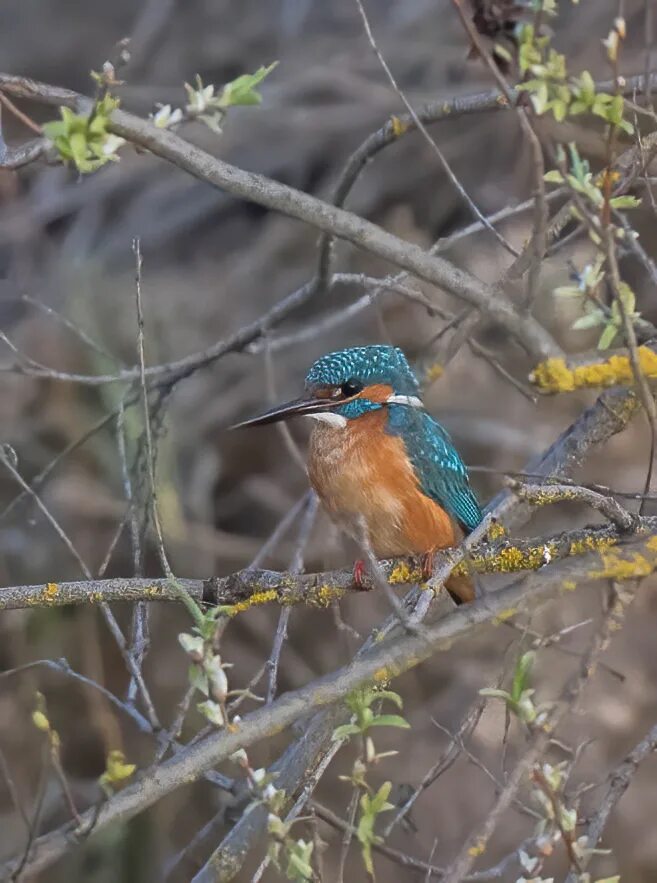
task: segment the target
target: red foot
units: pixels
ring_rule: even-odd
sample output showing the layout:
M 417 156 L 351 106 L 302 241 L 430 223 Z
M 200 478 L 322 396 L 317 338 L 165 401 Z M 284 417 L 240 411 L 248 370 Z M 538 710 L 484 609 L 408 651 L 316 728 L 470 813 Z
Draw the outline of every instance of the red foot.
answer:
M 435 558 L 435 549 L 425 553 L 421 557 L 421 568 L 424 581 L 428 581 L 432 577 Z
M 363 590 L 367 588 L 364 584 L 364 578 L 366 574 L 366 569 L 365 560 L 359 559 L 355 561 L 353 568 L 353 584 L 359 589 Z

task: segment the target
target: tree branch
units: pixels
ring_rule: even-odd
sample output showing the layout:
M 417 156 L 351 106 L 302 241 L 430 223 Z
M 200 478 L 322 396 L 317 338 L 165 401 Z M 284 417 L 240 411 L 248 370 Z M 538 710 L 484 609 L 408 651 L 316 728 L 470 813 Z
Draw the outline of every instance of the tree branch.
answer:
M 342 669 L 318 679 L 303 688 L 284 694 L 270 705 L 245 716 L 237 726 L 216 732 L 180 751 L 158 768 L 107 801 L 97 810 L 89 810 L 82 815 L 82 826 L 67 825 L 37 839 L 26 867 L 33 874 L 47 867 L 69 848 L 115 823 L 126 821 L 178 787 L 195 781 L 207 770 L 228 759 L 234 752 L 281 732 L 310 710 L 333 705 L 359 686 L 369 683 L 385 683 L 420 664 L 434 654 L 452 646 L 455 639 L 474 634 L 487 624 L 530 606 L 534 611 L 537 603 L 547 599 L 583 576 L 590 580 L 628 579 L 657 570 L 657 538 L 652 535 L 632 542 L 612 553 L 592 552 L 580 559 L 561 562 L 469 605 L 464 605 L 447 617 L 424 627 L 421 635 L 405 634 L 379 644 L 373 644 L 367 652 Z M 9 877 L 15 865 L 11 862 L 0 868 L 0 877 Z
M 112 114 L 109 128 L 112 132 L 168 161 L 202 181 L 237 196 L 305 222 L 323 231 L 347 240 L 359 248 L 407 270 L 425 281 L 438 286 L 475 307 L 492 320 L 504 327 L 538 360 L 561 355 L 560 349 L 549 333 L 532 316 L 520 314 L 509 300 L 499 294 L 492 298 L 490 289 L 481 281 L 442 258 L 431 255 L 420 247 L 391 234 L 376 225 L 357 216 L 295 189 L 260 175 L 240 169 L 214 157 L 171 132 L 123 111 L 115 110 Z M 91 111 L 93 103 L 88 97 L 21 77 L 0 73 L 0 89 L 12 95 L 70 108 L 82 113 Z

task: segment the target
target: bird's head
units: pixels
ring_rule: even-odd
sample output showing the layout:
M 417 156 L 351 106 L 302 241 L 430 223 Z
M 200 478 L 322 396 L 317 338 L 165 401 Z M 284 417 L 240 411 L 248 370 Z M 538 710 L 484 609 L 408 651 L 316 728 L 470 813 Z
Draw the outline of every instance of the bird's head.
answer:
M 267 424 L 297 416 L 310 416 L 339 427 L 345 427 L 348 421 L 356 419 L 373 410 L 379 410 L 389 404 L 404 404 L 417 407 L 421 405 L 418 382 L 401 349 L 386 345 L 372 345 L 345 349 L 330 353 L 317 360 L 310 369 L 305 380 L 306 395 L 298 399 L 278 406 L 256 417 L 240 423 L 238 427 Z

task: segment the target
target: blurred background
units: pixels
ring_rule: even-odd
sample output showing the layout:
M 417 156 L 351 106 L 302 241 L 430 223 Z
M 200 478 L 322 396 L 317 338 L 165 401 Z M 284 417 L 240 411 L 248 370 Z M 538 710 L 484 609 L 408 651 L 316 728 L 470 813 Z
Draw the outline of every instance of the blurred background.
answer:
M 120 162 L 81 179 L 70 169 L 38 163 L 17 173 L 0 171 L 0 329 L 20 352 L 61 372 L 106 373 L 137 362 L 133 238 L 141 238 L 147 363 L 163 363 L 203 349 L 256 318 L 314 275 L 317 259 L 317 231 L 219 192 L 150 156 L 125 148 Z M 3 71 L 91 93 L 90 69 L 99 70 L 119 39 L 131 35 L 131 61 L 120 73 L 122 106 L 146 117 L 160 103 L 183 104 L 185 80 L 221 84 L 278 59 L 280 64 L 262 86 L 263 105 L 231 111 L 220 137 L 197 123 L 184 127 L 184 136 L 230 162 L 328 199 L 349 154 L 401 107 L 367 44 L 354 0 L 177 0 L 76 0 L 5 0 L 0 9 Z M 432 359 L 443 320 L 390 293 L 359 313 L 343 313 L 362 291 L 343 285 L 305 306 L 258 344 L 180 382 L 155 416 L 158 484 L 166 548 L 177 576 L 223 575 L 247 565 L 307 487 L 306 476 L 275 426 L 231 435 L 225 427 L 276 399 L 297 395 L 309 364 L 328 350 L 369 342 L 395 342 L 420 366 Z M 19 473 L 29 482 L 59 457 L 38 491 L 93 573 L 101 567 L 125 513 L 126 499 L 115 421 L 84 437 L 120 400 L 117 385 L 89 386 L 23 376 L 8 370 L 0 373 L 0 441 L 15 450 Z M 21 801 L 29 808 L 40 786 L 43 738 L 31 722 L 35 690 L 41 690 L 61 740 L 63 765 L 78 807 L 95 801 L 107 751 L 116 747 L 141 766 L 152 759 L 153 741 L 96 691 L 39 665 L 0 678 L 0 749 Z M 552 442 L 595 396 L 575 395 L 531 402 L 465 346 L 426 393 L 428 407 L 448 428 L 468 465 L 517 470 Z M 167 864 L 210 818 L 219 817 L 209 837 L 184 856 L 167 879 L 189 880 L 230 826 L 229 797 L 206 782 L 178 791 L 127 825 L 100 836 L 41 876 L 42 880 L 163 881 Z M 583 715 L 572 717 L 560 737 L 571 745 L 592 739 L 576 771 L 576 781 L 599 783 L 655 719 L 657 670 L 654 664 L 656 608 L 649 580 L 642 585 L 625 627 L 604 658 L 623 679 L 602 669 L 587 691 Z M 474 701 L 518 651 L 515 632 L 500 626 L 473 642 L 459 645 L 399 681 L 412 731 L 383 731 L 377 746 L 401 751 L 380 772 L 402 786 L 417 784 L 450 739 L 431 719 L 454 731 Z M 488 73 L 473 60 L 449 0 L 370 1 L 368 13 L 381 50 L 413 105 L 491 87 Z M 414 133 L 386 149 L 364 171 L 348 201 L 348 208 L 425 247 L 473 220 L 423 139 Z M 13 611 L 0 616 L 0 669 L 8 671 L 38 660 L 65 658 L 71 667 L 124 697 L 130 676 L 104 620 L 95 608 Z M 531 170 L 514 115 L 487 113 L 434 124 L 432 134 L 471 196 L 486 214 L 525 200 L 531 194 Z M 389 612 L 387 599 L 371 594 L 346 600 L 337 612 L 294 609 L 281 661 L 279 690 L 294 688 L 349 661 L 363 636 Z M 417 803 L 413 829 L 395 831 L 390 844 L 426 859 L 438 837 L 434 860 L 445 864 L 492 803 L 495 785 L 465 754 Z M 79 567 L 32 499 L 15 500 L 20 489 L 8 473 L 0 471 L 0 584 L 9 586 L 79 578 Z M 619 871 L 628 883 L 657 880 L 654 820 L 657 760 L 647 761 L 611 820 L 604 843 L 614 854 L 597 862 L 598 877 Z M 176 637 L 187 621 L 174 605 L 153 605 L 150 616 L 151 645 L 144 671 L 159 717 L 168 726 L 187 687 L 187 664 Z M 563 2 L 555 40 L 573 70 L 608 77 L 602 45 L 618 7 L 612 0 Z M 597 337 L 570 330 L 575 307 L 551 294 L 591 257 L 586 243 L 576 243 L 546 260 L 536 312 L 567 349 L 589 348 Z M 230 682 L 246 685 L 269 655 L 278 615 L 274 608 L 253 611 L 232 621 L 223 638 L 222 657 L 234 663 Z M 582 476 L 626 491 L 642 488 L 649 438 L 638 421 L 591 459 Z M 511 260 L 490 234 L 480 233 L 455 245 L 447 256 L 488 282 L 497 279 Z M 599 587 L 548 605 L 532 627 L 551 632 L 600 614 Z M 351 554 L 320 513 L 304 557 L 308 571 L 349 564 Z M 502 708 L 491 703 L 467 746 L 501 779 Z M 554 647 L 541 653 L 537 667 L 538 697 L 551 698 L 578 660 Z M 622 69 L 628 74 L 644 70 L 644 2 L 625 3 L 628 34 Z M 6 859 L 22 847 L 26 829 L 0 776 L 0 856 Z M 532 831 L 533 820 L 513 810 L 499 828 L 483 864 L 492 865 Z M 604 156 L 599 127 L 585 120 L 544 134 L 577 142 L 595 167 Z M 483 328 L 479 337 L 523 383 L 530 366 L 522 352 L 498 330 Z M 351 791 L 336 776 L 351 766 L 347 748 L 330 769 L 317 796 L 344 817 Z M 542 513 L 528 529 L 530 535 L 592 521 L 590 514 L 569 507 Z M 382 275 L 392 268 L 340 243 L 335 270 Z M 47 781 L 41 828 L 46 831 L 69 818 L 55 777 Z M 130 531 L 122 532 L 106 575 L 134 574 Z M 126 414 L 127 463 L 137 476 L 141 421 L 131 410 Z M 499 228 L 520 247 L 530 232 L 531 214 L 520 214 Z M 272 548 L 266 564 L 285 569 L 294 550 L 295 530 Z M 655 321 L 654 293 L 639 274 L 630 277 L 645 316 Z M 656 254 L 654 217 L 640 211 L 634 220 L 646 250 Z M 322 826 L 328 879 L 332 879 L 341 836 Z M 501 486 L 501 476 L 473 471 L 473 483 L 484 502 Z M 253 760 L 264 767 L 277 758 L 289 735 L 256 747 Z M 379 881 L 422 878 L 377 857 Z M 12 145 L 31 134 L 5 111 L 4 138 Z M 586 624 L 561 642 L 573 654 L 585 646 Z M 346 880 L 366 879 L 357 849 L 352 850 Z M 144 573 L 159 575 L 156 551 L 146 547 Z M 23 105 L 40 123 L 55 116 L 54 109 Z M 188 739 L 204 722 L 192 709 L 183 732 Z M 128 633 L 132 611 L 117 606 L 115 616 Z M 11 348 L 0 342 L 0 367 L 14 364 Z M 293 438 L 304 449 L 307 427 L 292 425 Z M 441 292 L 426 292 L 445 308 L 458 307 Z

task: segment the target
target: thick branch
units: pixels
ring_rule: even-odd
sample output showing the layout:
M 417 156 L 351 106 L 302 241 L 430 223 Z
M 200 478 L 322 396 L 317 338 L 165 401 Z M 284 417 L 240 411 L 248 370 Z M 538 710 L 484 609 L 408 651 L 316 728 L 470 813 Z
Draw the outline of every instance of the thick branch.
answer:
M 215 577 L 205 580 L 178 579 L 178 584 L 194 599 L 205 604 L 230 606 L 231 615 L 259 605 L 274 602 L 284 606 L 303 604 L 325 608 L 346 594 L 375 588 L 374 581 L 365 574 L 362 588 L 355 587 L 351 569 L 305 574 L 257 569 L 246 569 L 224 577 Z M 452 550 L 436 555 L 435 571 L 441 575 L 450 571 L 484 574 L 508 574 L 539 569 L 554 561 L 583 554 L 594 549 L 610 549 L 628 536 L 628 529 L 610 525 L 563 532 L 552 536 L 526 539 L 507 539 L 477 544 L 466 553 L 465 560 L 454 567 Z M 5 610 L 104 602 L 179 601 L 181 597 L 168 579 L 113 578 L 111 579 L 64 582 L 0 588 L 0 610 Z M 380 571 L 393 586 L 423 583 L 421 562 L 410 559 L 392 559 L 380 562 Z M 657 532 L 657 516 L 637 520 L 634 536 L 644 536 Z M 551 488 L 547 485 L 543 491 L 549 496 Z
M 288 186 L 254 173 L 245 171 L 216 158 L 174 134 L 124 111 L 116 110 L 111 117 L 110 130 L 134 144 L 147 149 L 201 180 L 232 194 L 305 222 L 325 232 L 346 240 L 360 248 L 412 273 L 423 280 L 440 287 L 475 307 L 513 334 L 537 360 L 560 356 L 560 349 L 549 333 L 532 316 L 520 314 L 508 299 L 499 295 L 492 297 L 489 288 L 478 279 L 439 257 L 431 255 L 420 247 L 396 237 L 374 224 L 355 215 Z M 0 74 L 0 88 L 11 95 L 38 100 L 45 103 L 70 107 L 80 112 L 90 112 L 92 105 L 91 99 L 73 92 L 11 75 Z
M 74 844 L 114 823 L 126 821 L 178 787 L 195 781 L 207 770 L 226 760 L 239 748 L 245 748 L 282 731 L 311 710 L 334 704 L 356 688 L 367 683 L 384 683 L 415 667 L 437 652 L 450 648 L 455 639 L 475 633 L 487 623 L 503 618 L 530 605 L 533 611 L 537 602 L 544 600 L 563 588 L 574 588 L 575 581 L 584 577 L 594 580 L 625 579 L 654 571 L 657 567 L 657 536 L 651 535 L 612 552 L 592 552 L 580 559 L 562 562 L 470 605 L 464 605 L 446 618 L 424 627 L 421 634 L 406 634 L 381 644 L 375 644 L 364 654 L 349 665 L 302 688 L 283 695 L 269 706 L 247 715 L 237 727 L 217 732 L 182 750 L 159 767 L 155 775 L 147 775 L 109 800 L 97 812 L 90 810 L 82 816 L 82 825 L 75 829 L 69 825 L 37 839 L 26 870 L 36 873 L 48 866 Z M 0 877 L 5 879 L 10 876 L 14 866 L 11 862 L 0 869 Z

